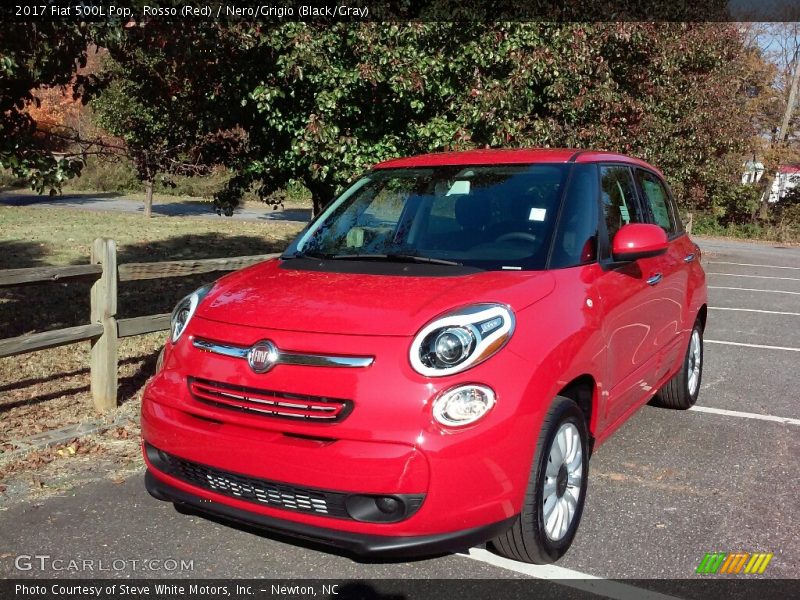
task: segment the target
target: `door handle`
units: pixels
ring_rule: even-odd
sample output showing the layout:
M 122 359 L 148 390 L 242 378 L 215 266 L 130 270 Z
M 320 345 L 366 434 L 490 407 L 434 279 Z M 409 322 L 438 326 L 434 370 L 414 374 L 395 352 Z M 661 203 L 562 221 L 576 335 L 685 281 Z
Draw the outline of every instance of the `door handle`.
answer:
M 663 277 L 661 273 L 656 273 L 646 280 L 647 284 L 652 286 L 657 284 L 661 281 Z
M 691 253 L 687 255 L 683 259 L 685 263 L 687 263 L 691 262 L 695 259 L 696 255 L 695 253 Z

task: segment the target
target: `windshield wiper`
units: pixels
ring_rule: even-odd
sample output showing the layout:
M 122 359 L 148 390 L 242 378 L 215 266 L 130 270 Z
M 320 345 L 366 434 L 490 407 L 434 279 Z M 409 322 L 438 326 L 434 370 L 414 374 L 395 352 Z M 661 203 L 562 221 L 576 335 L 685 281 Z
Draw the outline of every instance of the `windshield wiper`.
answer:
M 330 259 L 336 257 L 332 254 L 319 251 L 315 250 L 309 251 L 299 251 L 287 256 L 282 258 L 302 258 L 325 259 Z
M 381 260 L 389 262 L 409 262 L 431 264 L 450 266 L 463 266 L 463 263 L 443 259 L 433 258 L 411 254 L 390 253 L 386 254 L 371 253 L 369 254 L 337 254 L 329 257 L 335 260 Z

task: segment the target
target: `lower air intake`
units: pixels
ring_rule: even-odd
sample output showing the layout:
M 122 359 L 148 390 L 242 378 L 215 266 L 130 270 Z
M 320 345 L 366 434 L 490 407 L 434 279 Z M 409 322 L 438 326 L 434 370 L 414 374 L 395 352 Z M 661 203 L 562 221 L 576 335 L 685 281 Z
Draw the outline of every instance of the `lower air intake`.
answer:
M 340 518 L 350 518 L 345 507 L 345 494 L 308 488 L 301 488 L 281 483 L 239 475 L 179 458 L 156 449 L 148 444 L 146 448 L 148 458 L 156 468 L 169 475 L 195 486 L 238 499 L 279 508 L 301 512 Z

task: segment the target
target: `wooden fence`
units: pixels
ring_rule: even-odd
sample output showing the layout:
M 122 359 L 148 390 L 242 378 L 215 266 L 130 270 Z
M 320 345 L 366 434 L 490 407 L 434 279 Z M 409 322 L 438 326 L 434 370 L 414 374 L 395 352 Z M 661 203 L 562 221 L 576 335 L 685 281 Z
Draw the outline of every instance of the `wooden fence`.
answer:
M 91 391 L 95 408 L 102 412 L 117 406 L 118 339 L 170 329 L 170 313 L 158 314 L 117 320 L 117 294 L 119 282 L 192 275 L 211 272 L 236 270 L 279 255 L 275 254 L 222 258 L 144 263 L 117 264 L 115 240 L 100 237 L 94 241 L 89 264 L 59 267 L 37 267 L 20 269 L 0 270 L 0 288 L 7 287 L 79 280 L 94 280 L 91 290 L 89 324 L 4 339 L 0 339 L 0 358 L 26 353 L 83 341 L 91 341 L 90 365 Z

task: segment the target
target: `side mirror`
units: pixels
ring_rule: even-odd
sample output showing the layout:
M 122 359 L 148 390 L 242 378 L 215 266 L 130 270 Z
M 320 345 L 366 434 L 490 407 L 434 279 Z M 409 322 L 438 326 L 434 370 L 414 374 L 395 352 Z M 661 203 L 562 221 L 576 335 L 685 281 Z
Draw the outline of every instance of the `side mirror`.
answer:
M 663 229 L 657 225 L 633 223 L 625 225 L 619 229 L 613 239 L 612 248 L 613 261 L 628 262 L 643 258 L 656 256 L 665 253 L 668 247 L 668 239 Z

